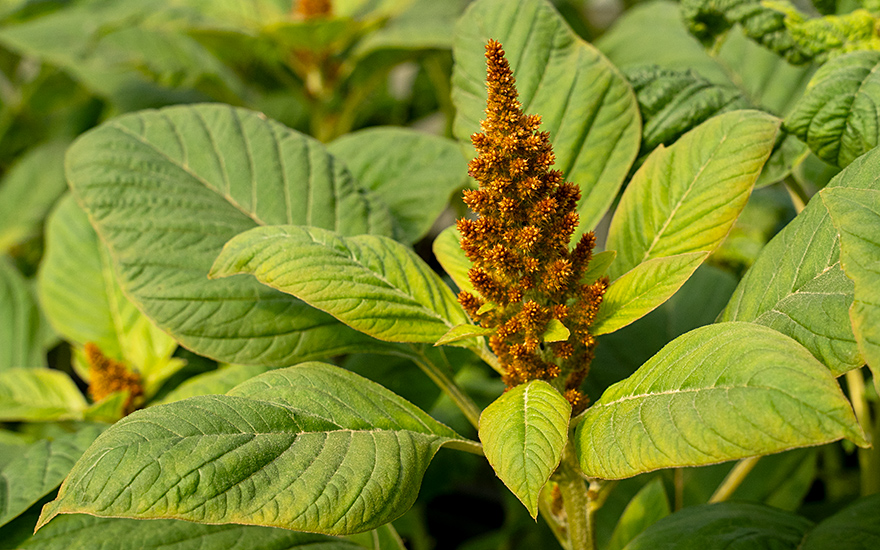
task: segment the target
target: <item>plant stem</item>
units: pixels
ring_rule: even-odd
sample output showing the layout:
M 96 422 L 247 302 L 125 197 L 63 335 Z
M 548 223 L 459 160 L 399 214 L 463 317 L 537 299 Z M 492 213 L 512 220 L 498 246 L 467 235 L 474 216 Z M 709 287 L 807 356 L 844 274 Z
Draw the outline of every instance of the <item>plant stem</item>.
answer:
M 595 546 L 592 522 L 593 507 L 591 501 L 591 496 L 584 479 L 577 470 L 576 461 L 570 441 L 566 446 L 556 478 L 563 501 L 563 505 L 567 519 L 568 535 L 571 550 L 594 550 Z
M 863 428 L 870 443 L 874 444 L 874 435 L 877 430 L 874 422 L 872 422 L 869 405 L 865 393 L 864 377 L 861 369 L 855 369 L 844 373 L 849 392 L 850 399 L 858 422 Z M 880 466 L 880 455 L 875 448 L 861 449 L 857 450 L 861 477 L 861 495 L 865 496 L 880 492 L 880 474 L 878 470 Z
M 727 500 L 740 485 L 757 463 L 760 457 L 750 457 L 741 460 L 736 464 L 716 490 L 709 500 L 709 503 L 715 503 Z
M 412 346 L 413 354 L 408 355 L 422 370 L 458 407 L 473 426 L 478 429 L 479 425 L 480 409 L 474 402 L 453 379 L 449 374 L 448 369 L 443 369 L 431 360 L 422 349 Z
M 479 348 L 470 348 L 485 362 L 494 370 L 500 374 L 504 375 L 505 371 L 501 366 L 497 356 L 483 343 Z

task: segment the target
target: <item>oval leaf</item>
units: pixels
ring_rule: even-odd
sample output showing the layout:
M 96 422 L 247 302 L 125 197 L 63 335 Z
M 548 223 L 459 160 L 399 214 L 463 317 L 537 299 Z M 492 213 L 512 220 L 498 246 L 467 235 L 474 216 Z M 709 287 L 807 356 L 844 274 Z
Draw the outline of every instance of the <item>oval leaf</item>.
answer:
M 195 105 L 137 113 L 116 118 L 81 136 L 67 152 L 67 175 L 74 192 L 108 246 L 123 289 L 139 309 L 191 350 L 224 361 L 282 366 L 303 358 L 325 357 L 377 345 L 296 299 L 246 279 L 211 281 L 205 277 L 222 246 L 235 235 L 260 225 L 298 223 L 333 229 L 345 234 L 391 233 L 388 209 L 355 183 L 348 171 L 318 142 L 253 112 L 219 105 Z
M 0 372 L 13 368 L 43 367 L 46 362 L 43 347 L 43 343 L 46 338 L 46 330 L 36 303 L 27 282 L 6 256 L 0 254 Z
M 472 4 L 460 19 L 456 29 L 452 98 L 456 106 L 454 135 L 469 144 L 470 136 L 479 130 L 486 108 L 486 70 L 483 46 L 492 38 L 503 45 L 515 77 L 524 113 L 542 115 L 541 130 L 549 132 L 555 155 L 555 168 L 562 171 L 565 179 L 580 186 L 582 198 L 578 206 L 581 232 L 593 229 L 613 201 L 638 151 L 640 139 L 640 125 L 637 102 L 629 84 L 598 50 L 578 37 L 568 26 L 552 5 L 544 0 L 478 0 Z
M 755 322 L 772 328 L 795 339 L 809 350 L 837 376 L 865 364 L 852 330 L 849 311 L 853 301 L 854 285 L 841 268 L 839 237 L 827 209 L 819 197 L 814 197 L 799 215 L 769 242 L 741 281 L 720 320 Z M 859 158 L 830 181 L 826 189 L 839 188 L 880 189 L 880 150 L 875 150 Z
M 612 533 L 610 541 L 605 550 L 620 550 L 631 540 L 650 526 L 671 513 L 669 502 L 661 478 L 655 477 L 652 481 L 648 482 L 628 503 Z
M 373 190 L 389 207 L 396 223 L 396 232 L 402 242 L 413 243 L 424 237 L 448 203 L 452 192 L 465 186 L 468 180 L 466 163 L 457 144 L 448 139 L 419 132 L 410 129 L 389 127 L 366 129 L 343 136 L 328 145 L 328 151 L 342 159 L 363 187 Z
M 0 468 L 0 484 L 3 488 L 4 498 L 0 500 L 0 527 L 27 510 L 27 509 L 60 485 L 76 461 L 101 432 L 103 427 L 91 424 L 71 434 L 60 434 L 52 438 L 39 441 L 28 446 L 22 454 Z
M 462 324 L 453 327 L 433 344 L 436 346 L 448 344 L 475 337 L 488 335 L 495 332 L 498 328 L 489 328 L 467 324 Z
M 850 310 L 852 325 L 860 349 L 876 380 L 880 374 L 880 243 L 880 190 L 867 189 L 828 188 L 820 192 L 823 201 L 839 234 L 840 242 L 840 260 L 845 273 L 854 283 L 854 300 Z
M 210 272 L 212 278 L 244 273 L 253 274 L 260 282 L 297 297 L 311 305 L 330 314 L 355 329 L 385 341 L 434 343 L 456 325 L 468 323 L 467 316 L 446 284 L 409 248 L 386 237 L 366 235 L 347 237 L 323 229 L 297 226 L 275 226 L 251 230 L 231 240 L 222 250 Z
M 603 297 L 596 319 L 590 329 L 591 334 L 598 335 L 613 332 L 639 319 L 665 302 L 681 287 L 708 256 L 708 252 L 695 252 L 648 260 L 638 265 L 611 284 Z
M 275 528 L 240 525 L 205 525 L 183 521 L 167 520 L 142 521 L 129 519 L 95 517 L 80 514 L 58 517 L 29 539 L 17 547 L 21 550 L 67 550 L 75 548 L 94 548 L 97 543 L 104 550 L 129 550 L 135 548 L 142 550 L 196 550 L 215 549 L 236 550 L 363 550 L 362 546 L 336 538 Z
M 402 515 L 415 501 L 423 474 L 436 451 L 445 444 L 473 445 L 387 389 L 340 368 L 320 363 L 307 363 L 269 372 L 243 383 L 224 396 L 202 396 L 138 411 L 110 427 L 85 453 L 61 487 L 58 498 L 43 509 L 38 528 L 59 514 L 82 513 L 108 517 L 183 519 L 206 523 L 240 523 L 330 534 L 355 533 L 375 528 Z
M 877 512 L 880 507 L 880 494 L 875 494 L 856 501 L 839 512 L 824 520 L 808 533 L 798 550 L 822 550 L 833 548 L 844 550 L 851 549 L 866 549 L 880 546 L 880 516 Z
M 460 233 L 454 225 L 442 230 L 434 241 L 432 247 L 435 256 L 440 264 L 460 290 L 471 292 L 475 291 L 469 279 L 468 273 L 472 266 L 472 262 L 467 257 L 460 246 Z
M 810 81 L 806 92 L 798 101 L 786 120 L 786 129 L 805 142 L 818 157 L 836 166 L 845 167 L 859 156 L 873 148 L 880 142 L 880 117 L 877 113 L 880 102 L 880 52 L 868 50 L 849 53 L 833 58 L 821 66 Z
M 624 550 L 703 550 L 711 548 L 723 548 L 729 550 L 782 549 L 797 549 L 803 537 L 812 526 L 812 522 L 795 514 L 767 506 L 745 502 L 725 502 L 716 504 L 688 507 L 662 519 L 644 531 L 626 546 Z
M 571 413 L 571 405 L 560 393 L 547 383 L 540 380 L 534 380 L 510 389 L 482 412 L 479 424 L 479 435 L 485 455 L 498 476 L 526 507 L 534 519 L 538 515 L 538 498 L 543 487 L 560 462 L 563 449 L 568 439 L 568 426 Z
M 834 441 L 846 437 L 861 445 L 866 443 L 851 407 L 833 377 L 808 351 L 791 339 L 769 328 L 749 323 L 722 323 L 696 329 L 673 340 L 627 379 L 608 388 L 597 402 L 587 410 L 576 431 L 575 443 L 581 466 L 586 475 L 609 479 L 618 479 L 661 468 L 709 464 Z
M 752 188 L 772 149 L 779 125 L 778 119 L 760 111 L 734 111 L 713 118 L 686 134 L 668 148 L 658 147 L 635 174 L 624 192 L 609 229 L 607 248 L 617 250 L 618 256 L 610 268 L 610 277 L 615 279 L 642 262 L 654 258 L 694 252 L 711 252 L 721 244 L 748 200 Z
M 80 418 L 87 405 L 85 399 L 71 378 L 65 373 L 57 370 L 43 369 L 14 368 L 0 372 L 0 421 L 34 421 L 67 420 Z

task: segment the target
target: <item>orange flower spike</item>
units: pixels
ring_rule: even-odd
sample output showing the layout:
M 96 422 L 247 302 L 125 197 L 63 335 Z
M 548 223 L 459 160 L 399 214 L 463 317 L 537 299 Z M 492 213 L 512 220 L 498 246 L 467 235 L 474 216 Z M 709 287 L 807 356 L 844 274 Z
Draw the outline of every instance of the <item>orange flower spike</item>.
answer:
M 89 371 L 91 379 L 88 390 L 90 396 L 95 401 L 100 401 L 114 392 L 123 391 L 129 391 L 129 396 L 125 406 L 125 413 L 130 414 L 134 409 L 134 400 L 144 394 L 140 376 L 136 373 L 129 371 L 124 364 L 108 357 L 100 350 L 96 344 L 90 342 L 85 344 L 84 350 L 89 367 Z

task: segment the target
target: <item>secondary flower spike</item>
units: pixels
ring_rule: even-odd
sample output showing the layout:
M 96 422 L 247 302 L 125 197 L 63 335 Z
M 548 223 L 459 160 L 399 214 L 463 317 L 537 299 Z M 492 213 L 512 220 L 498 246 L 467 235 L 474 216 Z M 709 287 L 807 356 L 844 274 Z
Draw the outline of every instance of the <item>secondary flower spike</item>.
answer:
M 608 283 L 607 278 L 583 285 L 581 279 L 592 256 L 595 240 L 592 231 L 583 235 L 572 251 L 568 247 L 578 223 L 576 207 L 581 192 L 576 185 L 564 181 L 561 171 L 551 169 L 555 159 L 547 132 L 539 132 L 540 116 L 523 114 L 513 75 L 500 43 L 491 39 L 486 46 L 488 98 L 485 120 L 481 124 L 481 131 L 470 138 L 479 155 L 469 163 L 469 174 L 479 182 L 479 189 L 464 191 L 464 201 L 478 217 L 458 220 L 462 248 L 473 264 L 468 276 L 479 296 L 462 290 L 457 298 L 471 317 L 482 326 L 496 329 L 489 342 L 506 373 L 503 378 L 509 387 L 534 379 L 561 380 L 559 387 L 572 404 L 575 415 L 586 406 L 586 399 L 579 390 L 593 356 L 595 340 L 589 331 Z M 554 319 L 568 329 L 568 338 L 546 344 L 544 336 Z

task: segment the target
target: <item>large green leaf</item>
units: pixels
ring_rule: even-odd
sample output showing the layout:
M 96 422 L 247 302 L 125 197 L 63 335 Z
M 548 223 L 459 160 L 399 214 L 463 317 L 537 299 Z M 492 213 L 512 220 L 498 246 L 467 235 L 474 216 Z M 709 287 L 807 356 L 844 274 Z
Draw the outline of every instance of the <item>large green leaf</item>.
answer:
M 590 332 L 595 335 L 607 334 L 628 325 L 653 310 L 675 294 L 707 257 L 709 252 L 692 252 L 678 255 L 650 259 L 639 264 L 610 284 L 604 296 Z
M 746 110 L 729 112 L 711 119 L 686 134 L 668 148 L 658 147 L 636 173 L 624 192 L 610 225 L 606 248 L 618 251 L 618 256 L 609 271 L 613 280 L 648 259 L 700 251 L 710 252 L 720 245 L 748 200 L 752 188 L 772 149 L 779 125 L 779 120 L 763 112 Z
M 80 418 L 87 405 L 85 399 L 71 378 L 65 372 L 41 368 L 14 368 L 0 371 L 0 421 L 40 421 L 74 419 Z
M 103 550 L 128 550 L 136 548 L 140 550 L 197 550 L 214 549 L 235 550 L 358 550 L 364 547 L 336 538 L 275 528 L 240 525 L 203 525 L 184 521 L 168 520 L 139 521 L 130 519 L 104 518 L 78 514 L 58 517 L 25 542 L 19 546 L 20 550 L 89 550 L 99 547 Z
M 880 374 L 880 189 L 829 188 L 821 191 L 821 197 L 839 234 L 840 242 L 840 261 L 845 273 L 854 283 L 854 300 L 850 309 L 851 322 L 860 349 L 876 380 Z
M 510 389 L 485 409 L 480 416 L 479 435 L 487 459 L 498 476 L 526 507 L 533 518 L 537 517 L 539 495 L 550 476 L 559 464 L 563 449 L 568 439 L 568 427 L 571 414 L 571 405 L 560 393 L 546 382 L 539 380 L 533 380 Z
M 647 529 L 627 545 L 624 550 L 704 550 L 710 548 L 724 548 L 728 550 L 753 550 L 757 549 L 796 550 L 802 538 L 812 526 L 812 522 L 802 517 L 767 506 L 745 502 L 724 502 L 716 504 L 688 507 L 659 521 Z
M 702 327 L 685 334 L 667 345 L 629 378 L 608 388 L 597 403 L 588 409 L 576 430 L 575 443 L 581 467 L 587 475 L 603 478 L 618 479 L 661 468 L 701 465 L 825 443 L 846 437 L 863 446 L 866 442 L 851 407 L 828 370 L 797 342 L 771 329 L 751 323 L 723 323 Z
M 0 182 L 0 250 L 5 250 L 21 241 L 38 233 L 45 217 L 55 202 L 67 188 L 63 170 L 63 158 L 67 144 L 63 142 L 53 142 L 32 148 L 10 169 Z
M 241 523 L 331 534 L 354 533 L 375 528 L 402 515 L 415 501 L 422 476 L 435 452 L 445 444 L 472 449 L 476 446 L 385 388 L 337 367 L 320 363 L 304 363 L 294 367 L 272 371 L 252 379 L 221 396 L 201 396 L 138 411 L 112 426 L 92 445 L 62 485 L 57 499 L 45 507 L 38 526 L 63 513 L 86 513 L 108 517 L 184 519 L 208 523 Z
M 636 536 L 650 526 L 671 513 L 669 502 L 664 488 L 662 479 L 656 477 L 646 484 L 627 505 L 614 530 L 605 550 L 620 550 Z
M 91 226 L 85 213 L 70 196 L 66 196 L 59 204 L 47 221 L 46 250 L 38 275 L 38 294 L 45 313 L 55 330 L 67 340 L 80 346 L 93 341 L 107 356 L 130 363 L 142 376 L 148 387 L 147 394 L 151 394 L 161 383 L 184 364 L 178 359 L 170 359 L 177 346 L 176 341 L 153 325 L 123 294 L 118 284 L 106 249 Z
M 376 346 L 376 342 L 349 329 L 298 300 L 247 279 L 209 281 L 206 274 L 223 245 L 236 234 L 260 225 L 299 223 L 334 229 L 344 234 L 391 233 L 389 212 L 368 192 L 358 187 L 348 171 L 320 143 L 255 113 L 220 105 L 198 105 L 143 112 L 114 119 L 78 138 L 67 154 L 67 173 L 72 189 L 109 249 L 123 290 L 148 317 L 186 346 L 198 353 L 231 363 L 255 363 L 280 366 L 305 358 L 324 357 Z
M 348 237 L 323 229 L 299 226 L 273 226 L 251 230 L 231 240 L 223 249 L 211 270 L 210 277 L 215 278 L 244 273 L 253 274 L 260 282 L 297 297 L 311 305 L 328 313 L 355 329 L 385 341 L 434 343 L 454 326 L 467 323 L 468 318 L 447 285 L 409 248 L 386 237 L 366 235 Z
M 839 512 L 819 523 L 804 539 L 798 550 L 822 550 L 832 548 L 836 548 L 841 550 L 874 548 L 880 545 L 880 516 L 877 512 L 880 507 L 880 495 L 876 494 L 863 498 L 848 506 Z
M 838 235 L 822 199 L 814 198 L 797 217 L 768 243 L 737 288 L 721 319 L 727 321 L 749 321 L 769 326 L 797 340 L 838 375 L 864 364 L 850 323 L 849 309 L 853 302 L 853 284 L 840 267 L 840 251 Z M 830 182 L 826 188 L 880 189 L 880 150 L 875 150 L 857 159 Z
M 7 257 L 0 254 L 0 372 L 11 368 L 22 367 L 37 367 L 45 365 L 45 357 L 42 344 L 45 337 L 45 329 L 36 303 L 27 282 Z
M 363 186 L 374 191 L 389 207 L 396 222 L 400 240 L 411 244 L 423 237 L 446 207 L 452 192 L 465 186 L 467 179 L 467 167 L 460 150 L 451 140 L 402 128 L 370 128 L 344 136 L 328 145 L 328 151 L 342 160 Z
M 239 384 L 270 369 L 270 367 L 255 365 L 225 365 L 216 370 L 194 376 L 186 380 L 161 399 L 161 403 L 168 403 L 196 396 L 218 394 L 224 394 Z
M 91 425 L 78 430 L 77 432 L 39 441 L 28 446 L 25 451 L 0 469 L 0 526 L 4 525 L 27 509 L 60 485 L 76 461 L 101 432 L 103 427 Z
M 786 119 L 786 128 L 806 143 L 817 156 L 834 165 L 845 167 L 856 158 L 880 143 L 880 116 L 877 109 L 880 104 L 880 76 L 876 73 L 880 65 L 880 51 L 858 51 L 836 57 L 821 66 L 810 81 L 806 92 Z
M 576 36 L 547 0 L 477 0 L 467 10 L 457 24 L 454 53 L 456 63 L 453 75 L 453 100 L 457 108 L 453 131 L 460 140 L 467 141 L 473 133 L 479 131 L 486 107 L 486 67 L 483 47 L 489 39 L 497 40 L 503 45 L 515 77 L 524 112 L 542 116 L 542 130 L 549 132 L 556 159 L 555 167 L 563 172 L 565 179 L 580 186 L 583 195 L 578 208 L 581 232 L 594 228 L 613 201 L 639 148 L 640 128 L 638 109 L 635 97 L 627 82 L 599 51 Z

